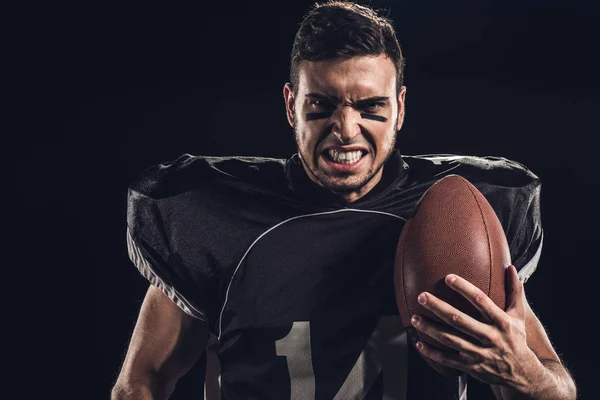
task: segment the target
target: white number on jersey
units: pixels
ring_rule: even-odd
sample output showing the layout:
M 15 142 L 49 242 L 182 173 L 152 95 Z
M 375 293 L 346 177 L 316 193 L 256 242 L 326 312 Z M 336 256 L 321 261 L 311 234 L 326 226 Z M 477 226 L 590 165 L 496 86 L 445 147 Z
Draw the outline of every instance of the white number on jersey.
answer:
M 349 374 L 335 396 L 333 400 L 352 399 L 363 399 L 380 373 L 383 373 L 383 400 L 404 400 L 406 395 L 407 367 L 407 338 L 398 316 L 387 316 L 381 318 L 368 341 Z M 276 349 L 277 355 L 286 357 L 291 381 L 291 400 L 314 399 L 315 395 L 315 380 L 313 372 L 310 339 L 310 323 L 306 321 L 294 322 L 289 334 L 276 342 Z

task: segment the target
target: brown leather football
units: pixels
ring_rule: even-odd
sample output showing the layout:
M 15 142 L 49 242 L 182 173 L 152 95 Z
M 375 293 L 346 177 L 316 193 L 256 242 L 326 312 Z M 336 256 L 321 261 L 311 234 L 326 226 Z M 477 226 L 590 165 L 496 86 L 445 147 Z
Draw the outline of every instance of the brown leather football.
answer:
M 473 317 L 482 320 L 479 311 L 465 298 L 446 285 L 445 278 L 450 273 L 456 274 L 471 282 L 489 296 L 500 308 L 505 309 L 505 270 L 511 263 L 509 248 L 503 229 L 492 207 L 481 193 L 466 179 L 457 175 L 448 175 L 435 183 L 423 194 L 416 207 L 413 217 L 406 222 L 398 242 L 395 265 L 395 279 L 396 299 L 401 320 L 413 343 L 419 340 L 441 349 L 455 351 L 413 328 L 410 321 L 413 314 L 419 314 L 437 321 L 442 321 L 418 303 L 417 298 L 421 292 L 427 291 Z M 457 375 L 462 372 L 444 366 L 427 358 L 423 357 L 436 371 L 445 376 Z

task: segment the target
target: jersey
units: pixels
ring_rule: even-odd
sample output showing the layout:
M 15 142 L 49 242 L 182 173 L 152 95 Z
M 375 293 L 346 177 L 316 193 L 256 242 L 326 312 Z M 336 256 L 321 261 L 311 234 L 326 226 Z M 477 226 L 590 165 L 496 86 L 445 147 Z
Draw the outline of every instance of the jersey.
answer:
M 403 156 L 396 150 L 385 164 L 381 181 L 363 197 L 349 205 L 308 178 L 297 155 L 286 160 L 248 157 L 208 157 L 185 154 L 175 160 L 149 168 L 128 189 L 127 237 L 130 259 L 151 283 L 159 288 L 185 312 L 206 322 L 217 341 L 216 350 L 221 366 L 220 382 L 222 399 L 384 399 L 397 400 L 466 398 L 465 378 L 443 378 L 425 363 L 410 343 L 400 321 L 394 293 L 393 274 L 396 246 L 405 221 L 413 215 L 418 200 L 433 183 L 450 173 L 462 176 L 476 186 L 493 207 L 506 233 L 512 261 L 524 282 L 534 272 L 541 252 L 543 236 L 540 218 L 540 179 L 523 165 L 505 158 L 443 155 Z

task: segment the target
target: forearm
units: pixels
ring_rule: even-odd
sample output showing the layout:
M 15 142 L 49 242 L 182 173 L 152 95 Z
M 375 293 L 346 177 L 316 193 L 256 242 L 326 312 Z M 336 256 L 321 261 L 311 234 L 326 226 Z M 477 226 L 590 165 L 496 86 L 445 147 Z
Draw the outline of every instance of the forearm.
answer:
M 143 400 L 157 400 L 158 398 L 153 394 L 151 389 L 148 385 L 141 383 L 132 384 L 126 383 L 119 383 L 114 386 L 111 395 L 111 400 L 132 400 L 136 399 Z
M 146 377 L 142 379 L 130 380 L 118 380 L 111 392 L 111 400 L 162 400 L 167 399 L 173 388 L 161 383 L 160 379 L 153 377 Z
M 566 368 L 560 363 L 554 360 L 540 360 L 539 368 L 537 373 L 530 377 L 530 383 L 522 390 L 505 387 L 499 387 L 499 391 L 495 389 L 495 393 L 501 393 L 500 400 L 576 400 L 576 388 L 573 380 Z

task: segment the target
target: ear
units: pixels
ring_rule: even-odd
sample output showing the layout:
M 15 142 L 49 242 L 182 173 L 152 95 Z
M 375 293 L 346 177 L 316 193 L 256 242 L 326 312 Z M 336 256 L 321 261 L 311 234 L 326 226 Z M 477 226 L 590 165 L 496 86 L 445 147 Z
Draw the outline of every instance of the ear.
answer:
M 283 93 L 286 109 L 286 115 L 290 126 L 294 127 L 295 106 L 295 102 L 293 90 L 291 83 L 287 82 L 284 86 Z
M 406 86 L 402 86 L 402 87 L 398 96 L 397 102 L 398 102 L 397 118 L 397 122 L 396 131 L 400 130 L 403 124 L 405 112 L 405 102 Z

